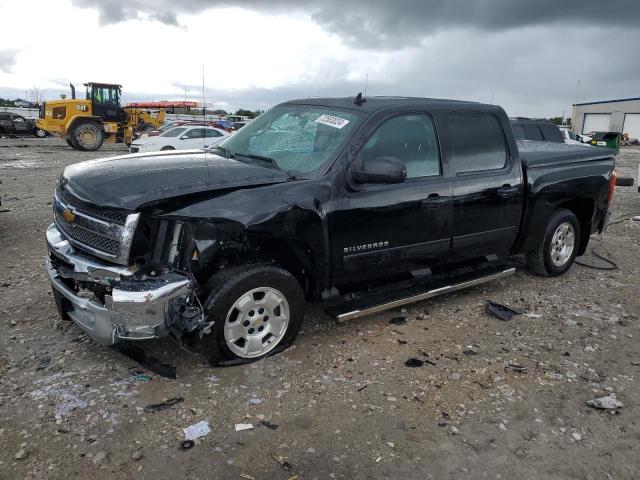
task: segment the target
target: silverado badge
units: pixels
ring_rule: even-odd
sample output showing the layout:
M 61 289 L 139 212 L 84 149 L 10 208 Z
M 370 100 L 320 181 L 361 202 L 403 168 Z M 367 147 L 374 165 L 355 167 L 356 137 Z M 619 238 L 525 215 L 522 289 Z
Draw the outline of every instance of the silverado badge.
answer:
M 68 223 L 72 223 L 75 219 L 75 214 L 72 209 L 68 208 L 65 208 L 63 212 L 63 216 L 64 220 Z

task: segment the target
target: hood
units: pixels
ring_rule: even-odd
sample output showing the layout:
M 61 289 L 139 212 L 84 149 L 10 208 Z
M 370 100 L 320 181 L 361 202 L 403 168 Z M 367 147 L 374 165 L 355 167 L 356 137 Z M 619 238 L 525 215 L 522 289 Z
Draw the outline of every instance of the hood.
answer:
M 84 201 L 99 206 L 136 210 L 141 207 L 177 197 L 223 189 L 232 189 L 278 183 L 288 181 L 288 175 L 283 171 L 226 158 L 199 150 L 186 150 L 127 155 L 88 161 L 68 166 L 64 171 L 61 181 L 65 188 Z

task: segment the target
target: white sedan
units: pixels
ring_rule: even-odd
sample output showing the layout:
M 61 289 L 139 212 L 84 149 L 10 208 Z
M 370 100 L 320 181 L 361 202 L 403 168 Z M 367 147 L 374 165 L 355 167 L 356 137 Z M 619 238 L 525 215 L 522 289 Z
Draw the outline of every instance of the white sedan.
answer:
M 130 147 L 130 153 L 172 150 L 202 149 L 216 144 L 225 138 L 229 133 L 221 129 L 205 126 L 188 126 L 184 125 L 169 130 L 157 136 L 147 137 L 141 138 L 133 141 Z

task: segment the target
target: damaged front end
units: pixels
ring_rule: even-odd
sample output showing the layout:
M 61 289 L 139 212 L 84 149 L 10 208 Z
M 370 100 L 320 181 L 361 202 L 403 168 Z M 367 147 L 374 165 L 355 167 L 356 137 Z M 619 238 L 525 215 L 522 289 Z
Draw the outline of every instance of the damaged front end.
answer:
M 46 265 L 60 317 L 74 321 L 100 344 L 111 345 L 124 340 L 149 340 L 171 334 L 180 340 L 196 331 L 207 332 L 208 324 L 199 299 L 199 281 L 194 275 L 190 264 L 195 247 L 184 222 L 159 218 L 157 208 L 141 212 L 110 206 L 97 206 L 76 196 L 63 179 L 57 185 L 53 201 L 54 222 L 46 231 L 49 255 L 46 259 Z

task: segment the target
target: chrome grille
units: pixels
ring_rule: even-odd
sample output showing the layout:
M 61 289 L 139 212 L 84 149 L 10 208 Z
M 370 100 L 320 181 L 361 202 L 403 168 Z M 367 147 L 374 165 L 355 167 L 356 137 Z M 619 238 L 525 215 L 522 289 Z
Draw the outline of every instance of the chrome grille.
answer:
M 79 242 L 82 246 L 86 246 L 99 251 L 104 252 L 111 256 L 117 256 L 119 253 L 119 241 L 75 225 L 66 221 L 57 209 L 54 212 L 55 223 L 59 230 L 67 237 L 76 242 Z
M 68 241 L 79 249 L 83 250 L 92 255 L 123 265 L 128 265 L 130 248 L 138 219 L 140 214 L 114 209 L 97 207 L 81 201 L 65 190 L 58 188 L 54 197 L 54 221 L 58 229 Z
M 127 217 L 127 212 L 122 210 L 97 207 L 81 201 L 64 189 L 58 187 L 56 190 L 56 194 L 60 200 L 67 205 L 72 207 L 77 211 L 92 217 L 101 219 L 107 221 L 111 221 L 121 225 L 125 224 Z

